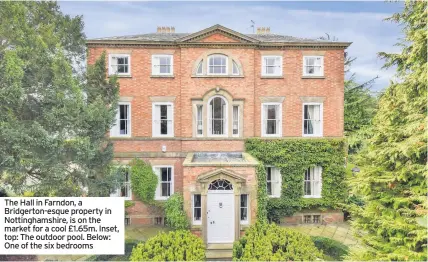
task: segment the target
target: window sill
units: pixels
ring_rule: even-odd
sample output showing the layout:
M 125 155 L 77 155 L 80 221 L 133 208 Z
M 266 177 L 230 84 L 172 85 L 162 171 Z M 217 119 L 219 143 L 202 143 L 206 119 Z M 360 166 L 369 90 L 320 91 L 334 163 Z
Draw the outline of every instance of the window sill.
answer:
M 315 199 L 319 199 L 322 197 L 320 196 L 303 196 L 303 198 L 305 198 L 312 199 L 310 198 Z
M 284 77 L 282 76 L 261 76 L 261 79 L 284 79 Z
M 302 76 L 302 79 L 325 79 L 325 76 Z
M 175 78 L 175 76 L 173 75 L 152 75 L 149 77 L 154 78 Z
M 130 75 L 126 74 L 128 75 L 123 74 L 125 75 L 109 75 L 109 77 L 115 76 L 119 78 L 131 78 L 133 77 L 129 74 Z
M 309 138 L 320 138 L 324 136 L 322 135 L 309 135 L 303 134 L 302 137 Z
M 249 223 L 249 221 L 240 221 L 240 224 L 242 228 L 246 228 L 250 226 Z
M 244 78 L 244 76 L 242 75 L 193 75 L 190 77 L 195 78 Z
M 193 224 L 191 225 L 191 229 L 197 229 L 202 230 L 202 223 L 200 224 Z
M 269 198 L 280 198 L 280 196 L 272 195 L 268 195 Z
M 111 134 L 109 138 L 114 139 L 132 138 L 131 135 L 116 136 L 111 136 Z

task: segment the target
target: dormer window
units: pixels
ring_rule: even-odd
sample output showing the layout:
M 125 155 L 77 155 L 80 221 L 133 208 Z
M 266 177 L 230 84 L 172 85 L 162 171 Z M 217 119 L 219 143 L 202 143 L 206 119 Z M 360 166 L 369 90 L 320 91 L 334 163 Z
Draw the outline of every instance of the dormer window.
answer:
M 222 55 L 212 55 L 208 57 L 208 71 L 207 69 L 208 75 L 227 75 L 228 71 L 228 59 L 226 56 Z

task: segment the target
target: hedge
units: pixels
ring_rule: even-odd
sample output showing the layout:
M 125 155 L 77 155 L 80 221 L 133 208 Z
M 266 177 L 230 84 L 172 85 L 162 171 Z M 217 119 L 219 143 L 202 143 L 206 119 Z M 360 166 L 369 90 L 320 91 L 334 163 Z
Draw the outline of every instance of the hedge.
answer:
M 281 227 L 275 224 L 261 223 L 257 222 L 246 230 L 245 235 L 233 244 L 233 261 L 289 261 L 311 261 L 322 258 L 322 253 L 315 246 L 310 237 L 290 229 Z
M 317 236 L 313 236 L 312 239 L 315 245 L 319 250 L 323 251 L 324 254 L 329 256 L 333 258 L 334 260 L 339 261 L 343 260 L 346 255 L 348 255 L 349 251 L 349 247 L 348 247 L 340 242 L 337 241 L 329 238 Z
M 163 232 L 149 239 L 144 243 L 140 243 L 133 249 L 130 257 L 130 261 L 200 261 L 205 260 L 205 246 L 202 240 L 198 237 L 194 235 L 189 231 L 183 230 L 176 231 L 171 231 L 168 233 Z

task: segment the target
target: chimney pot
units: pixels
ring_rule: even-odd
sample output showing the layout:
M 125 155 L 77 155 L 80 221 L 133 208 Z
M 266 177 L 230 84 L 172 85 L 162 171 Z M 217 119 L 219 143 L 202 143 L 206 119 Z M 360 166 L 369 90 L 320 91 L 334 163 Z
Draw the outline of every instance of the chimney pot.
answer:
M 159 25 L 157 28 L 157 33 L 161 33 L 161 27 Z
M 175 27 L 171 27 L 171 33 L 175 33 Z
M 266 29 L 266 33 L 269 34 L 270 34 L 270 27 L 267 27 Z

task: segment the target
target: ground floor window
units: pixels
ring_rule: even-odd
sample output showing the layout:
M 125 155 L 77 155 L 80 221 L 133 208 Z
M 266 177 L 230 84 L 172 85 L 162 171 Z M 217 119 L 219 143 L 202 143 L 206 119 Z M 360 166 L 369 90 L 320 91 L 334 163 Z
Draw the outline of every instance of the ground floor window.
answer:
M 192 200 L 193 208 L 193 224 L 201 224 L 201 216 L 202 212 L 201 207 L 201 195 L 199 194 L 194 194 L 193 197 L 193 202 Z
M 155 195 L 155 199 L 158 200 L 164 200 L 169 198 L 169 196 L 173 194 L 174 186 L 173 181 L 174 183 L 173 176 L 173 167 L 171 166 L 153 166 L 153 169 L 155 173 L 158 177 L 158 184 Z
M 120 167 L 116 170 L 122 175 L 123 180 L 118 187 L 114 192 L 109 195 L 112 197 L 123 197 L 128 200 L 132 200 L 131 184 L 131 180 L 130 171 L 128 167 Z
M 248 194 L 242 194 L 240 197 L 240 220 L 241 224 L 247 224 L 248 222 Z
M 305 171 L 304 178 L 304 197 L 309 198 L 320 198 L 321 196 L 321 179 L 322 167 L 318 166 L 313 167 L 309 168 Z

